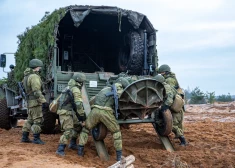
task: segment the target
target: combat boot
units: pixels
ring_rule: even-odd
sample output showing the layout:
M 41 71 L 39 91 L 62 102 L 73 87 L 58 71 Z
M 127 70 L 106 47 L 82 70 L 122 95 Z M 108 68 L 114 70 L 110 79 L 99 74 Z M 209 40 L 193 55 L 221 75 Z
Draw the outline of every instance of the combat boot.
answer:
M 180 146 L 186 146 L 187 144 L 187 143 L 184 136 L 180 136 L 179 138 L 180 142 Z
M 121 160 L 122 154 L 122 150 L 118 150 L 117 152 L 116 150 L 116 160 L 119 161 Z
M 38 132 L 37 134 L 33 134 L 34 138 L 32 142 L 32 143 L 37 144 L 45 144 L 40 138 L 40 134 Z
M 59 144 L 58 148 L 56 152 L 56 154 L 60 155 L 61 156 L 65 156 L 65 152 L 64 152 L 66 145 L 67 144 Z
M 84 146 L 78 145 L 78 155 L 81 157 L 85 156 L 84 155 Z
M 76 143 L 77 138 L 76 140 L 76 138 L 72 138 L 70 141 L 70 143 L 68 147 L 69 148 L 75 150 L 79 149 L 78 148 L 77 144 Z
M 21 142 L 27 143 L 31 143 L 33 142 L 29 139 L 28 135 L 29 137 L 29 132 L 24 132 L 23 131 L 22 136 Z

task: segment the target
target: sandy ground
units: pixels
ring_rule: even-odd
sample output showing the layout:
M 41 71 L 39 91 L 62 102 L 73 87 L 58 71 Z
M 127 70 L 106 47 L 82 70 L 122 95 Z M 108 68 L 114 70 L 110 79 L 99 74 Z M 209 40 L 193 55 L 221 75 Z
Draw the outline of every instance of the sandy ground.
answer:
M 133 165 L 136 167 L 145 167 L 149 168 L 162 167 L 183 167 L 190 166 L 188 167 L 214 168 L 235 168 L 235 103 L 231 103 L 229 104 L 201 105 L 187 105 L 187 111 L 185 114 L 185 136 L 190 144 L 186 147 L 179 147 L 179 140 L 175 140 L 173 135 L 170 136 L 176 150 L 177 151 L 171 153 L 164 150 L 151 124 L 144 124 L 132 125 L 129 130 L 122 130 L 124 151 L 123 149 L 123 155 L 127 156 L 131 154 L 137 158 Z M 109 133 L 105 140 L 110 156 L 110 161 L 106 162 L 101 161 L 97 156 L 94 144 L 90 136 L 90 138 L 85 150 L 85 154 L 84 158 L 78 158 L 76 151 L 66 149 L 66 157 L 59 157 L 55 155 L 60 134 L 50 135 L 41 135 L 41 138 L 47 143 L 44 145 L 40 145 L 20 143 L 21 135 L 21 128 L 19 127 L 8 131 L 0 129 L 0 167 L 29 168 L 49 167 L 64 168 L 95 167 L 100 168 L 107 167 L 115 163 L 115 152 L 111 135 Z M 19 126 L 23 124 L 23 120 L 19 122 Z

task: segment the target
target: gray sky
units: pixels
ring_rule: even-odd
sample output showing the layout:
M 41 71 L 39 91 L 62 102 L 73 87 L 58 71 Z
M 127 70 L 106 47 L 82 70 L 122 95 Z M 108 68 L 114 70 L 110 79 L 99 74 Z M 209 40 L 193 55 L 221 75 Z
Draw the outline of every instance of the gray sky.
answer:
M 0 47 L 0 53 L 7 52 L 15 52 L 17 49 L 17 35 L 23 33 L 26 27 L 30 27 L 37 24 L 44 15 L 45 11 L 53 12 L 56 9 L 70 5 L 100 5 L 115 6 L 131 10 L 140 12 L 146 15 L 154 26 L 158 31 L 157 40 L 159 60 L 159 64 L 167 64 L 172 67 L 172 71 L 176 73 L 178 79 L 181 87 L 193 89 L 197 86 L 204 92 L 208 91 L 210 92 L 215 91 L 216 95 L 225 94 L 229 93 L 235 96 L 235 12 L 234 8 L 235 4 L 235 0 L 144 0 L 78 0 L 0 0 L 0 19 L 1 23 L 0 30 L 0 36 L 1 40 Z M 9 71 L 9 64 L 15 64 L 13 55 L 7 55 L 7 66 L 6 71 Z M 0 78 L 7 76 L 0 68 Z

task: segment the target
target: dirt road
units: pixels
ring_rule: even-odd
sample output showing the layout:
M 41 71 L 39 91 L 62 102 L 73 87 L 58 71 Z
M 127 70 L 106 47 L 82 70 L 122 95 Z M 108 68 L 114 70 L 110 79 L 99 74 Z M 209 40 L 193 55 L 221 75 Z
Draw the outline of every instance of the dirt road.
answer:
M 219 105 L 215 106 L 205 105 L 200 106 L 188 106 L 185 115 L 185 136 L 189 142 L 188 147 L 181 147 L 178 145 L 179 141 L 173 139 L 173 135 L 170 136 L 174 144 L 176 151 L 172 153 L 165 151 L 160 142 L 151 124 L 146 124 L 132 125 L 129 130 L 122 130 L 124 151 L 123 151 L 124 157 L 131 154 L 136 157 L 136 161 L 134 163 L 135 167 L 146 167 L 150 168 L 161 167 L 174 167 L 174 164 L 182 165 L 193 167 L 217 167 L 226 167 L 231 168 L 235 167 L 235 108 L 231 105 L 227 106 Z M 37 145 L 20 143 L 21 135 L 21 128 L 19 127 L 8 131 L 0 129 L 0 167 L 27 168 L 37 168 L 41 167 L 50 168 L 54 167 L 61 168 L 95 167 L 100 168 L 107 167 L 115 163 L 115 152 L 111 135 L 109 133 L 105 140 L 108 151 L 111 156 L 110 161 L 106 162 L 100 161 L 96 154 L 95 146 L 90 138 L 85 150 L 85 157 L 80 159 L 77 155 L 77 151 L 66 149 L 66 156 L 62 158 L 55 155 L 60 134 L 50 135 L 41 135 L 41 138 L 47 143 L 44 145 Z M 18 125 L 22 125 L 24 121 L 20 121 Z

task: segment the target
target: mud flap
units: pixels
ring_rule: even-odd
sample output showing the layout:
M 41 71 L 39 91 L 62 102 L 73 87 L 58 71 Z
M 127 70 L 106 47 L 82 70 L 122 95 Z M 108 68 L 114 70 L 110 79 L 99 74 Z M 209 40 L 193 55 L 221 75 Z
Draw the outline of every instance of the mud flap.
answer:
M 109 155 L 107 149 L 103 140 L 101 140 L 97 141 L 93 138 L 97 152 L 98 155 L 100 159 L 104 161 L 108 161 L 109 159 Z M 88 95 L 84 85 L 83 86 L 81 91 L 82 93 L 83 104 L 84 110 L 87 116 L 88 116 L 89 112 L 90 114 L 91 108 L 89 102 Z

